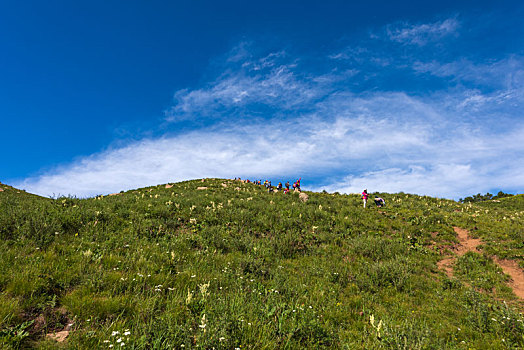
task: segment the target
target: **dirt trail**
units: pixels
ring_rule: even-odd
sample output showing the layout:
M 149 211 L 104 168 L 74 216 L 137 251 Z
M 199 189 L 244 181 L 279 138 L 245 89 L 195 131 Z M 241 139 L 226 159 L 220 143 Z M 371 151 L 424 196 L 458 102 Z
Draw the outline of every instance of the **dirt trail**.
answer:
M 440 269 L 444 270 L 448 277 L 453 277 L 453 266 L 457 258 L 465 254 L 470 251 L 478 251 L 478 246 L 483 243 L 481 239 L 473 238 L 469 237 L 468 230 L 457 227 L 453 227 L 458 236 L 459 242 L 451 248 L 455 251 L 456 255 L 452 256 L 448 256 L 438 262 L 437 265 Z M 516 261 L 512 260 L 504 260 L 494 257 L 493 260 L 496 264 L 500 266 L 504 272 L 511 277 L 511 281 L 508 283 L 518 297 L 524 300 L 524 272 L 518 265 Z
M 524 299 L 524 273 L 520 267 L 519 267 L 517 262 L 513 260 L 502 260 L 494 257 L 494 262 L 498 264 L 502 269 L 505 273 L 511 277 L 511 281 L 508 283 L 515 293 L 519 298 Z

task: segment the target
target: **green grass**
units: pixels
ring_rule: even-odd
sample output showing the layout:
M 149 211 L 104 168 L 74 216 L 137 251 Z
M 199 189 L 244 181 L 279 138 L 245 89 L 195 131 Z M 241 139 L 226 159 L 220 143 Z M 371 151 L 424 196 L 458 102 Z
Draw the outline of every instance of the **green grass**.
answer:
M 130 191 L 119 195 L 82 199 L 69 198 L 45 199 L 1 184 L 0 204 L 0 348 L 58 348 L 85 349 L 117 347 L 140 349 L 194 348 L 241 349 L 319 348 L 488 349 L 524 347 L 523 305 L 506 285 L 508 279 L 492 261 L 491 256 L 517 260 L 523 265 L 524 245 L 522 196 L 472 204 L 406 194 L 380 194 L 389 204 L 384 208 L 362 208 L 359 196 L 308 192 L 310 200 L 303 204 L 296 195 L 268 194 L 258 186 L 229 180 L 208 179 L 177 183 L 167 189 L 162 185 Z M 457 241 L 453 226 L 465 228 L 485 242 L 480 253 L 468 253 L 456 261 L 453 279 L 437 269 L 440 253 Z M 63 345 L 45 338 L 45 334 L 63 328 L 67 322 L 74 322 L 73 330 Z

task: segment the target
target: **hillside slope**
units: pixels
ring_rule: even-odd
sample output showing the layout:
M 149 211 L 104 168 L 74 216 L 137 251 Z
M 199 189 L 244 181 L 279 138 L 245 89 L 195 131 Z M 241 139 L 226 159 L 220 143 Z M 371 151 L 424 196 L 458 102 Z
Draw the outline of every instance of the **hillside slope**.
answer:
M 296 194 L 268 193 L 261 187 L 232 180 L 206 179 L 157 186 L 89 199 L 60 198 L 53 200 L 29 195 L 11 188 L 0 193 L 0 344 L 8 348 L 26 347 L 90 349 L 122 346 L 140 349 L 194 347 L 225 349 L 334 348 L 490 348 L 524 347 L 523 300 L 515 295 L 513 282 L 500 265 L 509 261 L 521 274 L 524 267 L 524 209 L 522 195 L 491 203 L 470 204 L 406 194 L 380 194 L 388 202 L 385 208 L 363 207 L 359 196 L 307 192 L 309 200 L 303 203 Z

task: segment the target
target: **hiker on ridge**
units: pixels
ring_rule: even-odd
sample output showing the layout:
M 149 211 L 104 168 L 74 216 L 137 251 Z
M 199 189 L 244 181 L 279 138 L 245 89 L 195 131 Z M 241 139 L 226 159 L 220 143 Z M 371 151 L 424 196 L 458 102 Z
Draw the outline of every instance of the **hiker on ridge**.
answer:
M 289 192 L 290 186 L 290 184 L 288 180 L 285 185 L 286 188 Z
M 362 191 L 363 207 L 366 208 L 366 206 L 367 200 L 369 195 L 368 194 L 367 189 L 364 189 L 363 193 Z
M 381 207 L 385 206 L 385 201 L 384 199 L 377 196 L 375 196 L 374 201 L 377 207 Z
M 277 187 L 277 191 L 283 190 L 282 189 L 282 184 L 283 183 L 279 182 Z
M 299 190 L 297 191 L 301 192 L 300 184 L 301 178 L 299 178 L 294 184 L 293 186 L 295 190 Z

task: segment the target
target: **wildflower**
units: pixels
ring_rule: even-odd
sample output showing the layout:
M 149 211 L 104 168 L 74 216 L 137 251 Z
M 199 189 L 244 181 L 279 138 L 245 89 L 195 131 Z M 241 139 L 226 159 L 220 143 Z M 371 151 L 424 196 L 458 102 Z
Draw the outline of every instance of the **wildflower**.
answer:
M 131 334 L 132 333 L 128 330 L 130 329 L 126 329 L 124 333 L 125 336 L 126 334 L 126 336 Z
M 199 328 L 204 329 L 205 332 L 206 324 L 206 316 L 204 313 L 201 319 L 201 325 L 200 323 Z
M 121 343 L 122 342 L 122 338 L 118 338 L 116 341 L 117 343 Z
M 200 292 L 201 294 L 204 299 L 209 295 L 209 293 L 208 289 L 210 285 L 210 283 L 209 281 L 206 285 L 205 283 L 200 285 L 199 284 Z
M 192 292 L 189 291 L 189 288 L 188 290 L 188 294 L 186 300 L 186 304 L 189 304 L 191 301 L 193 296 Z
M 112 336 L 118 335 L 120 332 L 118 331 L 113 331 L 111 335 Z

